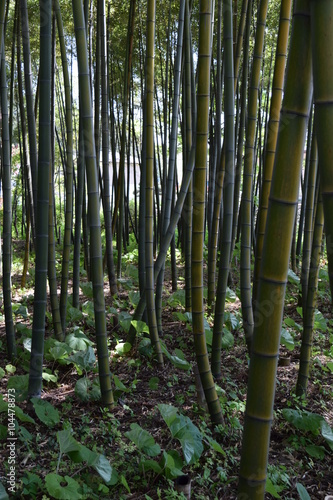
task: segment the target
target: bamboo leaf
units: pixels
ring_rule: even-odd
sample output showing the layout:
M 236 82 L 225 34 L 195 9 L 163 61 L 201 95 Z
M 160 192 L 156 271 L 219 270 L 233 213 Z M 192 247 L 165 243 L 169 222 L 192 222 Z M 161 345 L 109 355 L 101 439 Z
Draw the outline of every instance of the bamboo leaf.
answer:
M 128 342 L 119 342 L 115 347 L 116 352 L 120 355 L 124 355 L 128 353 L 132 349 L 132 345 Z
M 7 437 L 7 426 L 3 426 L 5 425 L 0 424 L 0 441 L 5 440 Z M 1 495 L 0 497 L 1 499 Z
M 131 426 L 131 430 L 125 433 L 126 437 L 136 444 L 136 445 L 141 451 L 149 456 L 154 457 L 161 453 L 160 445 L 156 443 L 153 437 L 149 432 L 145 430 L 134 422 Z
M 327 366 L 332 373 L 333 373 L 333 362 L 329 362 L 328 361 Z
M 46 359 L 51 359 L 55 361 L 58 361 L 65 360 L 66 356 L 71 352 L 66 344 L 62 345 L 58 345 L 50 348 L 47 354 L 45 355 Z
M 66 318 L 67 322 L 73 323 L 77 323 L 79 321 L 83 318 L 83 316 L 82 312 L 78 309 L 74 307 L 72 307 L 69 303 L 67 307 Z
M 78 500 L 82 498 L 82 495 L 79 493 L 80 485 L 77 481 L 68 476 L 64 477 L 53 473 L 49 473 L 45 478 L 45 482 L 48 492 L 52 497 L 57 499 L 66 500 L 70 498 L 72 500 Z M 67 483 L 64 487 L 64 483 Z
M 305 447 L 306 452 L 312 457 L 322 460 L 325 456 L 325 449 L 323 446 L 319 446 L 315 445 L 312 444 Z
M 92 299 L 93 297 L 93 289 L 91 281 L 86 283 L 80 283 L 80 287 L 84 295 L 88 298 Z
M 115 385 L 117 389 L 123 392 L 129 392 L 129 389 L 124 385 L 116 374 L 113 374 L 113 380 Z
M 321 433 L 323 437 L 326 441 L 331 449 L 332 451 L 333 449 L 333 432 L 331 428 L 325 420 L 323 420 L 321 424 Z
M 89 464 L 98 472 L 98 473 L 103 480 L 107 483 L 111 480 L 112 474 L 112 468 L 109 461 L 108 460 L 104 455 L 100 454 L 95 454 L 96 456 L 92 463 Z
M 92 382 L 86 377 L 82 377 L 76 382 L 75 389 L 75 394 L 83 401 L 91 401 L 89 400 L 95 401 L 100 399 L 101 393 L 98 380 L 96 379 Z
M 159 382 L 159 378 L 157 377 L 151 377 L 149 381 L 149 388 L 152 390 L 157 390 L 158 388 Z
M 182 357 L 180 357 L 175 354 L 171 355 L 168 351 L 164 342 L 161 342 L 161 349 L 163 353 L 176 368 L 188 371 L 191 367 L 190 363 L 185 360 L 184 356 L 182 352 Z M 177 354 L 181 353 L 180 349 L 179 351 L 178 349 Z
M 27 307 L 22 305 L 23 304 L 13 304 L 12 307 L 13 311 L 16 316 L 20 315 L 22 318 L 26 319 L 29 315 Z
M 137 333 L 149 333 L 149 329 L 147 324 L 143 321 L 131 320 L 131 324 L 135 329 Z
M 180 441 L 183 451 L 186 464 L 193 464 L 199 459 L 203 451 L 202 436 L 199 430 L 192 422 L 189 418 L 179 414 L 177 409 L 170 405 L 161 404 L 157 406 L 162 416 L 170 430 L 172 437 L 177 439 Z
M 212 438 L 208 436 L 206 436 L 207 439 L 211 447 L 214 451 L 216 451 L 226 457 L 226 453 L 225 452 L 217 441 Z
M 179 356 L 174 355 L 170 355 L 169 359 L 170 359 L 171 362 L 176 368 L 181 369 L 187 371 L 191 368 L 191 364 L 187 361 L 178 357 Z
M 128 297 L 133 307 L 136 307 L 138 304 L 140 300 L 140 292 L 138 291 L 133 291 L 133 290 L 129 292 Z
M 127 276 L 131 278 L 137 283 L 138 283 L 138 268 L 132 264 L 128 264 L 125 272 Z
M 24 413 L 22 409 L 20 407 L 16 406 L 15 407 L 15 415 L 20 421 L 25 422 L 31 423 L 35 424 L 36 423 L 34 419 L 28 415 Z
M 291 318 L 285 318 L 284 321 L 285 325 L 286 325 L 297 330 L 297 331 L 301 331 L 302 330 L 302 326 L 301 326 L 297 323 Z
M 160 474 L 162 471 L 162 469 L 160 465 L 154 460 L 145 460 L 141 462 L 141 466 L 144 472 L 148 472 L 149 470 L 153 470 L 156 474 Z
M 281 337 L 280 341 L 282 345 L 283 345 L 289 350 L 293 350 L 295 346 L 295 343 L 293 338 L 289 331 L 286 329 L 282 328 L 281 331 Z
M 141 341 L 138 348 L 140 354 L 144 356 L 149 358 L 151 357 L 153 353 L 153 349 L 151 344 L 151 340 L 149 338 L 145 338 L 141 340 Z
M 125 487 L 129 494 L 131 494 L 131 492 L 129 486 L 125 477 L 122 473 L 120 476 L 120 480 L 121 484 Z
M 120 324 L 122 328 L 126 333 L 128 332 L 131 325 L 132 317 L 129 313 L 125 312 L 121 311 L 123 312 L 120 312 L 118 317 L 119 321 Z
M 234 344 L 234 338 L 231 332 L 225 327 L 223 329 L 222 343 L 222 347 L 223 349 L 227 349 L 231 348 Z
M 320 330 L 324 332 L 326 331 L 327 327 L 327 321 L 324 317 L 322 313 L 318 310 L 316 308 L 314 315 L 314 324 L 313 329 L 316 330 Z
M 15 390 L 16 401 L 22 401 L 27 397 L 28 391 L 28 385 L 29 375 L 27 374 L 25 375 L 16 375 L 9 378 L 7 386 L 9 388 L 14 388 Z
M 111 477 L 107 484 L 112 486 L 118 483 L 119 479 L 119 477 L 117 472 L 112 466 L 112 470 Z
M 53 407 L 48 401 L 39 398 L 33 397 L 35 398 L 31 398 L 31 403 L 32 401 L 37 416 L 39 420 L 49 427 L 53 427 L 55 425 L 60 422 L 60 418 L 58 410 Z
M 168 305 L 173 308 L 180 307 L 178 306 L 185 307 L 185 290 L 181 289 L 173 293 L 168 299 Z
M 0 481 L 0 500 L 9 500 L 9 497 L 4 487 Z
M 173 407 L 172 405 L 164 404 L 160 404 L 159 403 L 158 408 L 163 418 L 170 430 L 171 430 L 170 427 L 173 421 L 177 418 L 178 412 L 177 408 Z
M 322 424 L 324 420 L 322 416 L 309 412 L 305 410 L 303 411 L 299 410 L 287 409 L 283 409 L 283 415 L 286 420 L 297 428 L 297 429 L 305 431 L 309 431 L 316 435 L 319 434 Z
M 82 351 L 86 350 L 88 346 L 92 346 L 94 344 L 93 343 L 81 330 L 77 328 L 74 332 L 67 335 L 65 341 L 72 350 L 81 351 Z
M 270 494 L 275 498 L 281 498 L 281 497 L 277 491 L 273 483 L 272 482 L 268 477 L 266 481 L 265 492 Z
M 93 349 L 90 345 L 85 351 L 79 351 L 72 355 L 67 358 L 67 361 L 71 362 L 81 367 L 82 369 L 87 370 L 92 369 L 96 361 L 96 357 Z
M 298 284 L 300 283 L 300 279 L 290 268 L 288 271 L 288 281 L 293 284 Z
M 80 448 L 81 444 L 77 442 L 68 429 L 60 431 L 57 432 L 57 438 L 59 445 L 61 454 L 67 454 L 74 451 L 78 451 Z
M 227 286 L 226 295 L 226 302 L 230 302 L 233 303 L 237 300 L 237 296 L 235 292 L 233 291 L 228 287 Z
M 296 483 L 296 487 L 300 498 L 302 500 L 311 500 L 311 498 L 308 493 L 304 486 L 302 484 L 298 483 Z
M 238 319 L 234 314 L 227 311 L 225 313 L 225 323 L 228 329 L 231 330 L 236 330 L 239 328 L 240 324 Z
M 31 338 L 24 338 L 23 343 L 24 349 L 25 349 L 29 352 L 31 352 L 31 348 L 32 340 Z
M 162 463 L 161 461 L 162 466 L 165 470 L 165 473 L 166 477 L 170 479 L 182 475 L 182 472 L 183 462 L 181 458 L 178 453 L 174 450 L 170 450 L 169 452 L 164 451 L 163 454 Z

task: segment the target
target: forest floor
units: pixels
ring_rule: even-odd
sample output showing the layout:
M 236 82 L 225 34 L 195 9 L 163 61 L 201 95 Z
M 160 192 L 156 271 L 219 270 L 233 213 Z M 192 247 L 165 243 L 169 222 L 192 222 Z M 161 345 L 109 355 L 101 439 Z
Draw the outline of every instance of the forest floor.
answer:
M 111 410 L 103 409 L 98 401 L 79 399 L 75 388 L 77 380 L 82 376 L 76 365 L 47 360 L 44 366 L 57 376 L 56 382 L 44 382 L 42 398 L 52 404 L 61 417 L 51 425 L 37 418 L 31 402 L 22 401 L 17 404 L 25 414 L 34 419 L 34 423 L 18 420 L 16 427 L 16 492 L 11 498 L 52 498 L 44 478 L 54 472 L 75 479 L 80 485 L 80 490 L 70 493 L 70 483 L 63 481 L 58 498 L 164 499 L 186 498 L 176 491 L 172 468 L 178 466 L 175 451 L 182 462 L 183 453 L 179 440 L 173 439 L 157 405 L 171 404 L 200 430 L 204 447 L 201 456 L 192 464 L 180 463 L 182 473 L 191 477 L 191 499 L 232 499 L 236 498 L 248 372 L 248 357 L 243 335 L 239 300 L 234 298 L 227 303 L 227 309 L 234 320 L 233 345 L 222 350 L 222 379 L 219 383 L 218 391 L 224 415 L 224 425 L 213 427 L 207 413 L 199 406 L 193 371 L 194 359 L 193 340 L 190 323 L 180 320 L 184 311 L 180 294 L 173 295 L 171 290 L 166 289 L 163 310 L 163 342 L 168 352 L 185 359 L 184 369 L 177 368 L 172 360 L 166 357 L 164 369 L 158 369 L 144 341 L 144 334 L 139 334 L 133 350 L 129 354 L 115 347 L 126 338 L 120 324 L 114 324 L 115 309 L 121 314 L 134 312 L 129 296 L 133 289 L 130 282 L 124 279 L 117 298 L 112 300 L 106 285 L 111 373 L 115 376 L 117 402 Z M 285 306 L 284 325 L 292 335 L 295 344 L 292 350 L 281 347 L 280 357 L 286 356 L 290 365 L 278 366 L 274 417 L 270 443 L 267 498 L 296 499 L 300 498 L 323 499 L 329 494 L 333 495 L 333 452 L 317 425 L 306 424 L 307 411 L 324 418 L 329 426 L 333 427 L 333 349 L 332 308 L 326 282 L 319 294 L 318 308 L 324 316 L 327 327 L 315 332 L 311 375 L 306 402 L 295 397 L 302 320 L 297 311 L 298 285 L 289 284 Z M 59 439 L 56 432 L 72 428 L 74 438 L 87 447 L 105 455 L 113 467 L 112 479 L 106 485 L 92 468 L 73 463 L 65 453 L 59 457 Z M 158 467 L 148 463 L 153 461 L 153 454 L 148 454 L 125 435 L 131 428 L 131 424 L 137 424 L 150 433 L 154 441 L 175 460 L 168 473 L 159 472 Z M 16 322 L 31 328 L 33 300 L 32 290 L 20 291 L 17 275 L 13 277 L 13 301 L 20 305 L 24 303 L 27 308 L 26 313 L 16 308 Z M 8 380 L 14 376 L 12 366 L 6 358 L 4 321 L 0 322 L 0 366 L 5 371 L 0 380 L 1 393 L 6 401 Z M 5 434 L 0 430 L 1 443 L 0 460 L 0 480 L 5 486 L 5 477 L 8 470 L 8 451 Z M 76 323 L 88 338 L 94 340 L 93 323 L 86 313 Z M 15 364 L 15 376 L 26 374 L 28 365 L 23 355 Z M 286 414 L 291 410 L 299 411 L 298 425 L 287 420 Z M 18 341 L 22 342 L 23 326 L 18 331 Z M 47 322 L 46 339 L 53 333 Z M 88 378 L 96 377 L 96 369 L 88 372 Z M 161 455 L 156 455 L 154 462 L 162 464 Z M 1 413 L 2 424 L 6 423 L 5 413 Z M 87 302 L 87 297 L 81 295 L 82 303 Z

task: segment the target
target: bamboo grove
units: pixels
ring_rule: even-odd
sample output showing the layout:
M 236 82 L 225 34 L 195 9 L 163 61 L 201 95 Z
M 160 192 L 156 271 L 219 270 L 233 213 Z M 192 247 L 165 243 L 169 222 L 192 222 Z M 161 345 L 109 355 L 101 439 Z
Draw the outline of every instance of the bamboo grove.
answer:
M 215 387 L 222 375 L 221 354 L 226 296 L 235 246 L 240 248 L 240 291 L 244 336 L 250 358 L 248 388 L 239 481 L 239 498 L 264 498 L 281 327 L 288 270 L 290 266 L 301 275 L 304 328 L 296 393 L 305 398 L 308 384 L 319 264 L 323 248 L 327 255 L 331 290 L 333 286 L 333 167 L 331 131 L 333 126 L 332 0 L 284 0 L 280 1 L 226 0 L 174 1 L 40 0 L 38 9 L 30 0 L 3 0 L 0 5 L 1 87 L 1 176 L 3 196 L 2 254 L 3 295 L 8 359 L 16 359 L 16 346 L 11 293 L 12 235 L 25 240 L 25 265 L 21 281 L 24 287 L 29 260 L 35 258 L 35 283 L 29 396 L 41 395 L 46 305 L 50 301 L 54 335 L 60 340 L 65 337 L 67 300 L 78 308 L 82 257 L 88 278 L 92 282 L 99 375 L 103 405 L 112 407 L 113 397 L 107 340 L 108 325 L 105 310 L 105 277 L 110 296 L 117 295 L 117 281 L 121 279 L 121 259 L 127 250 L 130 232 L 138 243 L 140 299 L 132 319 L 147 321 L 158 368 L 164 365 L 161 343 L 165 259 L 170 248 L 173 288 L 177 286 L 176 246 L 181 252 L 185 268 L 186 309 L 192 312 L 195 356 L 212 423 L 223 424 L 223 411 Z M 208 309 L 214 315 L 212 354 L 208 354 L 203 317 Z M 54 251 L 56 241 L 63 245 L 59 295 Z M 132 326 L 126 339 L 133 345 L 136 333 Z M 60 215 L 64 216 L 64 233 L 60 233 Z M 208 284 L 207 301 L 204 297 L 204 282 Z

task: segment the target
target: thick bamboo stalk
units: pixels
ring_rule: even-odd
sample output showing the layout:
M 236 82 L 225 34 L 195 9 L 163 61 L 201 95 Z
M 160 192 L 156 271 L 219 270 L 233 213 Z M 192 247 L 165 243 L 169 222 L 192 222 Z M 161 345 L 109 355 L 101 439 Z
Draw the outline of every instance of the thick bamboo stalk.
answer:
M 271 424 L 272 420 L 278 355 L 285 293 L 296 207 L 298 200 L 300 178 L 311 99 L 312 78 L 312 63 L 310 37 L 310 16 L 308 0 L 296 0 L 282 109 L 281 114 L 264 241 L 263 254 L 258 290 L 254 332 L 249 373 L 248 389 L 241 457 L 239 487 L 239 498 L 264 499 Z
M 146 162 L 144 167 L 146 171 L 145 200 L 145 254 L 146 284 L 147 310 L 148 322 L 151 340 L 153 346 L 157 357 L 157 361 L 160 366 L 163 366 L 163 356 L 159 339 L 156 316 L 154 293 L 154 241 L 153 237 L 154 215 L 154 111 L 154 70 L 155 38 L 155 26 L 156 4 L 155 0 L 148 0 L 147 7 L 147 37 L 146 60 L 146 79 L 145 86 L 146 92 L 145 99 L 146 111 L 145 116 L 146 120 L 145 124 L 146 134 Z
M 34 304 L 29 382 L 29 395 L 40 397 L 42 386 L 42 373 L 44 349 L 45 319 L 47 293 L 46 288 L 48 260 L 48 219 L 49 197 L 49 175 L 51 152 L 50 135 L 51 95 L 51 33 L 52 5 L 51 0 L 40 0 L 40 17 L 41 21 L 40 32 L 40 95 L 39 128 L 38 175 L 37 198 L 36 241 L 36 259 Z
M 226 295 L 230 264 L 230 256 L 232 241 L 233 211 L 234 200 L 235 152 L 235 134 L 234 111 L 234 86 L 233 27 L 232 4 L 232 0 L 224 0 L 223 7 L 224 43 L 225 78 L 224 87 L 224 112 L 225 120 L 224 135 L 225 157 L 224 201 L 223 220 L 223 224 L 220 261 L 214 323 L 212 349 L 212 373 L 217 379 L 221 379 L 221 353 L 225 304 Z
M 333 2 L 330 0 L 320 0 L 319 2 L 311 1 L 311 28 L 313 33 L 312 38 L 315 116 L 316 130 L 316 134 L 318 146 L 318 162 L 324 210 L 327 255 L 330 284 L 332 297 L 333 295 L 333 178 L 332 172 L 333 158 L 331 131 L 333 123 L 333 64 L 332 57 L 333 35 Z
M 250 80 L 248 104 L 248 112 L 246 130 L 246 140 L 244 166 L 242 198 L 241 207 L 241 251 L 240 274 L 240 282 L 243 326 L 246 340 L 248 345 L 250 345 L 253 333 L 254 323 L 253 316 L 251 290 L 251 258 L 253 217 L 252 212 L 253 180 L 255 161 L 255 145 L 258 107 L 258 96 L 264 44 L 264 37 L 268 4 L 268 0 L 261 0 L 259 5 L 258 18 L 253 59 L 252 70 Z
M 3 164 L 3 261 L 3 294 L 5 318 L 6 337 L 8 358 L 12 359 L 16 354 L 15 331 L 13 319 L 12 304 L 12 298 L 11 267 L 12 261 L 11 257 L 12 243 L 12 238 L 11 234 L 12 224 L 11 175 L 11 159 L 9 129 L 8 106 L 7 92 L 6 67 L 4 44 L 2 42 L 1 63 L 1 103 L 2 125 L 2 142 Z
M 193 220 L 192 243 L 192 309 L 194 344 L 198 367 L 212 422 L 219 423 L 223 422 L 222 412 L 211 371 L 208 356 L 204 326 L 203 279 L 203 263 L 204 229 L 206 186 L 207 164 L 207 150 L 210 74 L 211 46 L 211 32 L 212 4 L 211 0 L 200 0 L 199 32 L 198 71 L 197 113 L 200 118 L 197 122 L 195 168 L 193 191 Z
M 72 113 L 71 90 L 68 66 L 66 54 L 66 49 L 62 18 L 59 4 L 59 0 L 54 0 L 54 7 L 57 23 L 58 33 L 60 45 L 62 66 L 64 81 L 65 97 L 66 143 L 66 198 L 65 221 L 61 280 L 60 311 L 61 317 L 61 321 L 63 332 L 65 332 L 66 322 L 66 316 L 68 293 L 69 267 L 73 221 L 73 122 Z
M 309 278 L 309 273 L 310 267 L 312 242 L 313 238 L 315 201 L 316 182 L 318 167 L 318 158 L 316 134 L 314 132 L 312 136 L 308 178 L 307 180 L 305 218 L 302 256 L 301 279 L 302 295 L 303 319 L 305 316 L 305 312 L 306 308 Z
M 313 337 L 314 318 L 318 283 L 318 279 L 324 221 L 323 204 L 320 194 L 319 196 L 316 212 L 311 257 L 310 268 L 309 273 L 307 298 L 303 316 L 303 330 L 300 357 L 300 362 L 297 382 L 296 387 L 296 395 L 303 398 L 306 394 L 309 379 Z
M 100 385 L 103 403 L 107 406 L 112 405 L 113 401 L 107 339 L 104 288 L 103 263 L 101 239 L 100 208 L 99 190 L 95 149 L 91 95 L 90 75 L 88 63 L 88 55 L 86 33 L 84 18 L 83 7 L 81 0 L 72 0 L 75 32 L 77 46 L 80 92 L 81 90 L 80 112 L 82 119 L 83 137 L 89 201 L 89 208 L 91 271 L 93 288 L 95 323 Z
M 169 144 L 170 146 L 168 170 L 166 184 L 162 225 L 162 238 L 170 222 L 172 203 L 175 189 L 175 175 L 177 148 L 178 128 L 178 116 L 180 97 L 181 67 L 183 47 L 184 22 L 185 10 L 185 0 L 181 0 L 178 21 L 177 46 L 176 60 L 174 66 L 174 92 L 172 106 L 172 123 Z M 157 322 L 161 333 L 162 297 L 164 277 L 164 268 L 162 267 L 161 273 L 157 280 L 156 295 L 156 306 Z
M 36 127 L 34 107 L 34 96 L 32 86 L 32 77 L 31 62 L 29 29 L 27 3 L 27 0 L 21 0 L 21 14 L 20 12 L 22 34 L 24 69 L 24 75 L 26 98 L 28 128 L 30 155 L 30 163 L 33 194 L 32 199 L 34 212 L 31 216 L 32 232 L 34 239 L 36 231 L 35 229 L 37 214 L 36 210 L 37 198 L 37 170 L 38 164 L 37 141 Z
M 100 31 L 101 37 L 100 41 L 101 49 L 101 84 L 102 106 L 101 114 L 102 116 L 102 152 L 103 174 L 103 204 L 105 228 L 106 254 L 110 291 L 113 296 L 117 291 L 117 287 L 113 254 L 111 206 L 110 168 L 109 161 L 109 114 L 108 95 L 108 74 L 106 30 L 105 5 L 105 0 L 100 3 Z M 118 258 L 120 259 L 121 255 Z
M 265 149 L 263 177 L 258 218 L 258 226 L 256 244 L 256 251 L 254 275 L 253 301 L 255 304 L 262 254 L 263 243 L 267 216 L 268 203 L 275 155 L 283 90 L 288 45 L 291 7 L 291 0 L 283 0 L 281 3 L 278 37 L 276 49 L 276 55 L 273 79 L 272 88 L 272 95 L 270 109 L 270 114 L 267 137 L 265 145 Z

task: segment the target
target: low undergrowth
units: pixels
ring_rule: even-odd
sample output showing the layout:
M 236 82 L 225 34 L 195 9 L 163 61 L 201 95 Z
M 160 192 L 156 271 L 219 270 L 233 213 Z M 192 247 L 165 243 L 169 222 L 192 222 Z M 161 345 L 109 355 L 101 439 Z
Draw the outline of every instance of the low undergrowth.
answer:
M 165 359 L 164 369 L 157 369 L 146 326 L 144 321 L 133 323 L 131 315 L 138 300 L 136 258 L 129 257 L 126 263 L 125 277 L 121 280 L 117 297 L 107 300 L 107 315 L 110 356 L 115 402 L 113 408 L 103 408 L 100 402 L 91 283 L 82 283 L 81 307 L 79 311 L 68 304 L 66 337 L 62 343 L 52 338 L 52 317 L 47 314 L 42 398 L 27 400 L 27 392 L 33 301 L 33 294 L 14 286 L 13 292 L 18 351 L 17 359 L 11 364 L 6 357 L 4 324 L 2 316 L 0 336 L 0 411 L 2 423 L 0 429 L 2 470 L 0 481 L 13 498 L 45 499 L 49 498 L 70 499 L 115 498 L 120 499 L 161 499 L 186 498 L 176 489 L 177 478 L 184 475 L 191 479 L 192 499 L 232 499 L 236 496 L 247 379 L 248 359 L 243 333 L 236 278 L 234 291 L 228 291 L 222 358 L 222 379 L 217 388 L 224 415 L 224 425 L 212 426 L 200 398 L 200 385 L 195 378 L 191 315 L 185 311 L 182 281 L 177 292 L 166 291 L 164 296 L 162 345 Z M 316 499 L 333 492 L 332 463 L 333 435 L 332 431 L 333 419 L 332 399 L 333 345 L 332 321 L 326 272 L 322 269 L 319 288 L 319 304 L 316 318 L 312 370 L 307 400 L 299 400 L 294 393 L 297 374 L 302 326 L 301 311 L 298 307 L 298 281 L 295 275 L 290 275 L 281 340 L 281 356 L 289 358 L 288 366 L 278 366 L 275 413 L 272 431 L 266 498 L 300 499 Z M 126 343 L 126 332 L 132 323 L 138 332 L 133 348 Z M 208 316 L 206 323 L 207 344 L 210 350 L 212 318 Z M 4 491 L 0 485 L 0 498 L 6 498 Z M 11 476 L 15 484 L 10 491 Z

